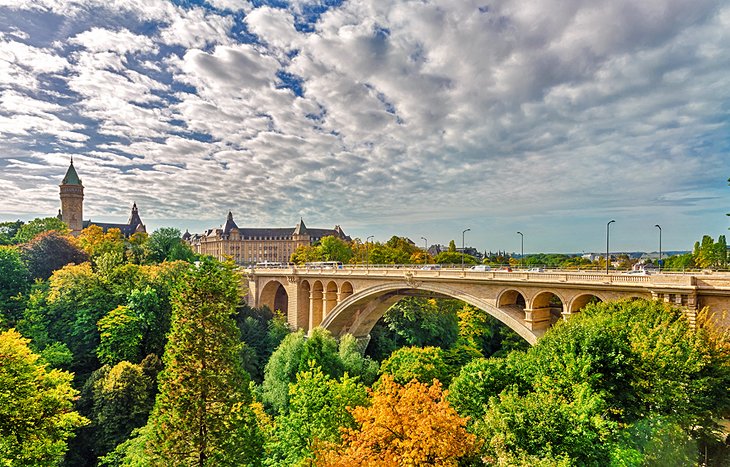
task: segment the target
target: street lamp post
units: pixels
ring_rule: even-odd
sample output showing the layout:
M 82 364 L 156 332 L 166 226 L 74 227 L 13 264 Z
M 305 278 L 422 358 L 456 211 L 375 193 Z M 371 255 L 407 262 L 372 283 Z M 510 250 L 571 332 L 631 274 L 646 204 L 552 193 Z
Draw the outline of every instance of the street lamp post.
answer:
M 428 249 L 428 243 L 427 238 L 422 236 L 423 237 L 419 237 L 424 240 L 424 244 L 425 248 L 424 248 L 427 253 Z
M 464 266 L 465 248 L 465 233 L 471 230 L 472 229 L 468 228 L 462 231 L 462 270 L 464 270 Z
M 610 228 L 610 224 L 611 224 L 617 221 L 613 220 L 612 220 L 607 223 L 606 232 L 606 274 L 609 274 L 609 269 L 610 255 L 609 257 L 610 252 L 609 248 Z
M 518 230 L 517 235 L 518 233 L 521 237 L 521 268 L 524 269 L 524 234 Z
M 659 272 L 661 272 L 662 260 L 662 229 L 660 225 L 656 224 L 655 227 L 659 228 L 659 261 L 658 259 Z
M 369 243 L 368 243 L 371 238 L 375 238 L 374 237 L 373 235 L 366 237 L 366 270 L 370 269 L 369 268 L 369 246 L 368 248 Z

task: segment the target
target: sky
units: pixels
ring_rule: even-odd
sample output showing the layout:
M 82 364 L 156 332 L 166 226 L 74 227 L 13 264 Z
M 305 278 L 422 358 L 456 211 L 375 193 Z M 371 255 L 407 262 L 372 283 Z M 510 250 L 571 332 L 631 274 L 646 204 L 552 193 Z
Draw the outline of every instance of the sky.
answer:
M 301 217 L 309 227 L 331 228 L 338 223 L 350 236 L 384 241 L 393 235 L 407 236 L 419 245 L 462 241 L 481 250 L 519 251 L 521 230 L 527 252 L 605 252 L 607 222 L 611 219 L 611 251 L 656 251 L 660 224 L 664 250 L 687 250 L 706 233 L 715 237 L 728 233 L 730 203 L 730 2 L 707 0 L 441 0 L 275 1 L 215 0 L 0 0 L 0 221 L 55 215 L 60 205 L 57 188 L 72 158 L 85 187 L 84 217 L 101 222 L 125 221 L 134 201 L 149 231 L 168 225 L 196 232 L 222 225 L 229 209 L 240 227 L 293 227 Z

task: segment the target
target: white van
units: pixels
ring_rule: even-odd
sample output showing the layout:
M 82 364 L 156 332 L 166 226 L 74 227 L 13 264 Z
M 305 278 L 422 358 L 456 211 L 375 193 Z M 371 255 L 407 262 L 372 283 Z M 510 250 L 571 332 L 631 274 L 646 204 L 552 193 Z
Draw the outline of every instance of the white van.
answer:
M 483 265 L 475 265 L 471 267 L 470 266 L 470 270 L 475 271 L 479 271 L 484 272 L 491 271 L 491 270 L 490 266 L 481 264 Z

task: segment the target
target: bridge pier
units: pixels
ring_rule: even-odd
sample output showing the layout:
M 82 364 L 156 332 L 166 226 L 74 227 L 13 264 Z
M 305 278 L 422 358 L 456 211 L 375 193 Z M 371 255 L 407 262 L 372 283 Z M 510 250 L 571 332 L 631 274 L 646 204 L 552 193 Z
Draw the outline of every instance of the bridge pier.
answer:
M 551 323 L 551 307 L 542 307 L 544 308 L 525 309 L 525 322 L 528 328 L 533 331 L 541 329 L 545 329 L 549 327 Z

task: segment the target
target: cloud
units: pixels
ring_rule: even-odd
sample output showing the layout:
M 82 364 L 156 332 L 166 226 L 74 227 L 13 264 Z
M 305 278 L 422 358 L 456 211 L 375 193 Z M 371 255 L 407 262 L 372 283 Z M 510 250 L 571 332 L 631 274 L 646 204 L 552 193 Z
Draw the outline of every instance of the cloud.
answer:
M 233 208 L 241 225 L 288 225 L 304 214 L 310 223 L 401 230 L 405 234 L 428 228 L 439 236 L 472 219 L 504 226 L 518 219 L 537 230 L 546 217 L 607 212 L 629 216 L 655 215 L 673 219 L 671 208 L 721 204 L 713 190 L 722 189 L 729 140 L 727 110 L 730 99 L 730 8 L 722 2 L 667 0 L 596 2 L 586 0 L 518 2 L 374 1 L 344 2 L 335 6 L 306 1 L 273 7 L 232 0 L 218 0 L 186 7 L 164 2 L 78 0 L 74 2 L 43 0 L 0 5 L 21 21 L 0 27 L 0 130 L 5 138 L 0 147 L 14 157 L 0 159 L 1 181 L 25 188 L 62 175 L 65 155 L 74 153 L 94 203 L 93 214 L 123 212 L 118 200 L 134 198 L 148 207 L 148 215 L 167 219 L 216 218 Z M 34 188 L 37 205 L 51 210 L 57 202 Z M 48 34 L 39 34 L 32 24 L 48 24 Z M 693 227 L 674 226 L 694 236 Z

